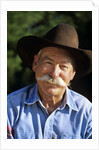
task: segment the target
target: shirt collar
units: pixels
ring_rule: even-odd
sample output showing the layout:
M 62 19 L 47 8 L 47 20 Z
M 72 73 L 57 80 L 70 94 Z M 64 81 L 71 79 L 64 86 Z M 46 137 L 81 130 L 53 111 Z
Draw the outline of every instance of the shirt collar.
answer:
M 77 105 L 76 104 L 72 96 L 69 88 L 67 86 L 66 88 L 66 100 L 67 98 L 66 104 L 72 109 L 76 111 L 78 111 Z
M 35 84 L 34 87 L 31 88 L 29 93 L 29 97 L 28 98 L 24 103 L 29 105 L 33 104 L 38 101 L 40 100 L 40 98 L 38 94 L 37 88 L 37 84 Z
M 62 105 L 58 107 L 60 108 L 60 109 L 66 106 L 66 104 L 72 109 L 76 111 L 78 111 L 78 109 L 74 101 L 69 88 L 67 86 L 66 88 L 66 92 L 64 96 Z M 35 84 L 33 88 L 31 88 L 29 93 L 29 97 L 24 103 L 29 105 L 33 104 L 38 101 L 40 101 L 40 98 L 38 94 L 37 88 L 37 84 Z

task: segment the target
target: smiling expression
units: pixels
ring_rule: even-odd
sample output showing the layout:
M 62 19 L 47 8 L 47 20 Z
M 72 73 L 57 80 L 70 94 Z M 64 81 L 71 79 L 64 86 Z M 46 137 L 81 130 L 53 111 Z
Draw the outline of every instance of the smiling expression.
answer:
M 60 48 L 52 47 L 47 47 L 42 49 L 40 56 L 36 55 L 34 57 L 33 67 L 32 68 L 35 73 L 36 78 L 38 85 L 38 89 L 40 93 L 42 92 L 48 95 L 56 95 L 61 93 L 63 94 L 66 88 L 66 86 L 68 86 L 71 80 L 74 78 L 75 72 L 73 65 L 73 61 L 70 55 L 67 51 Z M 48 75 L 53 80 L 59 78 L 61 78 L 65 84 L 64 85 L 64 86 L 57 84 L 52 84 L 49 82 L 43 80 L 39 80 L 37 79 L 45 75 Z

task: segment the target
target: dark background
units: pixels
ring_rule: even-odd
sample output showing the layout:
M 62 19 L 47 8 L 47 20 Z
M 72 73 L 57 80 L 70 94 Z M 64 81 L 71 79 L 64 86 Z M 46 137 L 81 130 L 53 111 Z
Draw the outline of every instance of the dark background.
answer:
M 78 33 L 79 37 L 79 48 L 92 50 L 92 12 L 90 11 L 8 11 L 7 14 L 7 64 L 7 86 L 8 94 L 25 86 L 34 82 L 35 81 L 35 77 L 34 73 L 23 64 L 16 52 L 16 46 L 18 39 L 22 37 L 22 36 L 31 35 L 42 36 L 50 29 L 59 23 L 65 23 L 74 26 Z M 78 92 L 85 96 L 92 102 L 92 75 L 91 73 L 86 76 L 72 82 L 71 87 L 73 90 Z

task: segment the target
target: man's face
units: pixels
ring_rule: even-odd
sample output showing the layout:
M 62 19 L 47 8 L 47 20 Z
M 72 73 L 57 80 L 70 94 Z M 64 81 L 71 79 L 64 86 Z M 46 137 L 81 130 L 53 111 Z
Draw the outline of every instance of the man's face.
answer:
M 41 92 L 48 95 L 56 96 L 61 93 L 64 93 L 66 86 L 68 86 L 70 81 L 74 78 L 75 73 L 75 69 L 74 71 L 72 63 L 72 58 L 70 56 L 68 52 L 62 49 L 54 47 L 45 47 L 47 48 L 43 48 L 39 58 L 38 55 L 35 55 L 34 57 L 33 68 L 32 68 L 35 73 L 36 78 L 38 85 L 38 89 L 41 94 Z M 49 82 L 48 77 L 46 80 L 46 76 L 50 77 L 51 79 Z M 58 81 L 60 78 L 60 82 L 57 83 L 57 79 Z M 40 80 L 42 79 L 42 76 L 44 80 Z M 55 83 L 54 81 L 55 79 Z

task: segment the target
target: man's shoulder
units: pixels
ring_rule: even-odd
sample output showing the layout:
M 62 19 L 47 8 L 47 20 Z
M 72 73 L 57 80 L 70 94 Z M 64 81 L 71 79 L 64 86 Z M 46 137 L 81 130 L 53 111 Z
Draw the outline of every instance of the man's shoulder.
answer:
M 24 100 L 22 101 L 26 100 L 28 98 L 31 90 L 32 88 L 33 90 L 34 84 L 32 84 L 27 86 L 26 86 L 20 89 L 9 94 L 8 93 L 7 99 L 11 101 L 15 101 L 15 100 L 23 102 L 21 101 Z
M 70 89 L 69 89 L 72 97 L 77 106 L 78 107 L 82 107 L 82 106 L 86 107 L 90 107 L 91 108 L 92 107 L 92 103 L 88 100 L 89 99 L 79 93 L 74 91 Z

